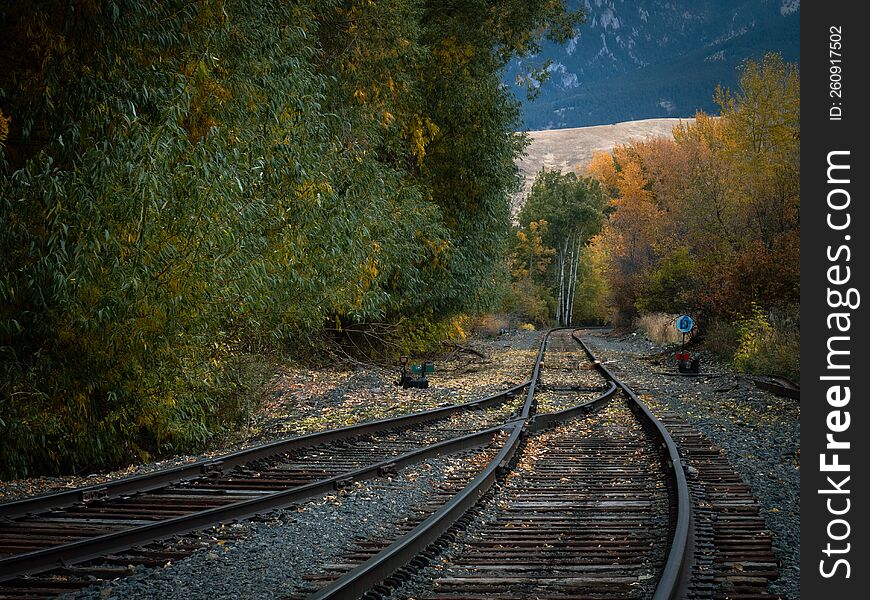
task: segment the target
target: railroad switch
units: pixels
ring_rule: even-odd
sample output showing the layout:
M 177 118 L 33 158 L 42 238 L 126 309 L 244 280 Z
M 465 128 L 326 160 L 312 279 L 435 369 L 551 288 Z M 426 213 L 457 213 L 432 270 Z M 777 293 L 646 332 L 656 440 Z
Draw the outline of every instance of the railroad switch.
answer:
M 435 372 L 434 364 L 430 362 L 426 362 L 418 364 L 411 364 L 409 373 L 409 358 L 401 355 L 400 360 L 401 367 L 400 374 L 400 379 L 394 383 L 404 388 L 414 388 L 423 389 L 428 388 L 428 381 L 426 374 Z

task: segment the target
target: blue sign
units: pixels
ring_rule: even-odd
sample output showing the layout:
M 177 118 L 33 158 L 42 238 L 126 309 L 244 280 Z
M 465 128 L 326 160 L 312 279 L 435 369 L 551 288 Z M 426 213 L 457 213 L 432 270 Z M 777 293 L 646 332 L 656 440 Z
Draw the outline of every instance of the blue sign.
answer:
M 690 316 L 684 315 L 677 318 L 675 326 L 677 330 L 683 333 L 688 333 L 694 328 L 694 321 Z

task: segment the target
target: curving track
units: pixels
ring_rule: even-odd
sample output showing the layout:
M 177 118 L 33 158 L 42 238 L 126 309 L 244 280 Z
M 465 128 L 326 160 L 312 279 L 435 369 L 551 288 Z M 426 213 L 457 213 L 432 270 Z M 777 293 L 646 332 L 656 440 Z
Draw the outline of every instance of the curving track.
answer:
M 147 541 L 262 512 L 345 487 L 352 481 L 393 474 L 404 466 L 432 456 L 449 455 L 455 470 L 416 512 L 379 539 L 358 540 L 344 558 L 307 574 L 309 585 L 292 598 L 353 598 L 455 600 L 532 598 L 571 599 L 767 598 L 766 584 L 778 570 L 749 488 L 739 480 L 717 449 L 673 414 L 657 419 L 631 389 L 597 360 L 572 330 L 553 330 L 544 337 L 529 382 L 476 402 L 285 441 L 216 460 L 105 486 L 0 506 L 0 553 L 0 578 L 11 579 L 25 572 L 41 572 L 35 577 L 17 578 L 0 589 L 0 597 L 48 597 L 92 583 L 86 579 L 122 577 L 131 564 L 156 565 L 188 555 L 197 543 L 139 547 L 132 534 Z M 64 568 L 47 573 L 60 559 Z M 77 551 L 70 561 L 64 553 Z
M 547 336 L 539 354 L 521 417 L 502 449 L 478 477 L 413 530 L 356 566 L 346 565 L 330 583 L 308 597 L 312 600 L 366 597 L 378 598 L 410 596 L 444 600 L 451 598 L 678 598 L 683 592 L 687 567 L 689 492 L 673 440 L 637 397 L 624 386 L 622 398 L 613 400 L 616 384 L 600 385 L 591 400 L 589 374 L 577 373 L 585 362 L 578 339 L 570 331 L 556 330 Z M 549 393 L 564 396 L 550 405 L 575 405 L 559 411 L 536 414 L 536 390 L 542 380 Z M 439 548 L 454 548 L 437 559 L 439 567 L 415 580 L 417 567 L 436 558 Z M 591 362 L 611 383 L 615 378 L 604 366 Z M 487 509 L 476 505 L 482 495 L 488 496 Z M 515 467 L 510 461 L 525 439 Z M 507 475 L 493 488 L 499 472 Z M 488 513 L 476 519 L 470 516 L 481 511 Z
M 535 598 L 650 598 L 665 561 L 669 538 L 669 505 L 665 471 L 657 447 L 622 399 L 616 399 L 592 416 L 531 437 L 516 468 L 493 498 L 494 510 L 464 539 L 464 547 L 434 581 L 430 593 L 420 596 L 429 600 Z

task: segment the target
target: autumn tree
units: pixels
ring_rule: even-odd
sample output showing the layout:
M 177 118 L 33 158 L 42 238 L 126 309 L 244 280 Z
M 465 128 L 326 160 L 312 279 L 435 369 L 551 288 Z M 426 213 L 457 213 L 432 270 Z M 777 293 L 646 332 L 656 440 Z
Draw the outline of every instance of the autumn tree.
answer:
M 536 177 L 528 197 L 519 214 L 520 226 L 527 227 L 534 221 L 546 220 L 550 225 L 543 237 L 543 244 L 555 250 L 554 269 L 551 273 L 548 282 L 556 299 L 555 320 L 562 325 L 571 324 L 577 281 L 582 272 L 580 262 L 584 245 L 600 229 L 604 216 L 605 198 L 597 181 L 579 176 L 572 172 L 566 173 L 542 170 Z
M 317 0 L 275 3 L 264 0 L 73 1 L 45 0 L 4 5 L 0 22 L 0 371 L 1 472 L 5 475 L 112 465 L 165 452 L 200 448 L 245 418 L 243 398 L 257 383 L 247 364 L 262 354 L 304 354 L 347 325 L 437 320 L 492 305 L 510 234 L 508 195 L 519 177 L 513 160 L 521 148 L 517 103 L 500 84 L 497 71 L 513 55 L 533 53 L 542 39 L 568 40 L 581 17 L 558 2 L 415 0 Z
M 759 62 L 749 61 L 743 70 L 738 90 L 716 89 L 715 97 L 721 111 L 717 118 L 699 112 L 694 122 L 676 126 L 673 139 L 635 141 L 594 157 L 589 168 L 610 197 L 613 211 L 594 245 L 600 249 L 614 310 L 628 317 L 649 311 L 692 312 L 708 323 L 718 319 L 734 323 L 769 310 L 796 315 L 799 298 L 799 104 L 799 79 L 796 67 L 770 53 Z

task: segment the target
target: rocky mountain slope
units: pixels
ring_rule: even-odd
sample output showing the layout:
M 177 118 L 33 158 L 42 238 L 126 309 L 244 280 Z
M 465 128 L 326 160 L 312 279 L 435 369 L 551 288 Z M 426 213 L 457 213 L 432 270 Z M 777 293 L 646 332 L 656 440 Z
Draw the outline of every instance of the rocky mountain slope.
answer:
M 735 87 L 739 67 L 748 58 L 759 58 L 769 51 L 780 52 L 788 62 L 799 61 L 800 0 L 568 0 L 571 7 L 585 9 L 586 19 L 577 36 L 565 45 L 545 44 L 541 53 L 526 60 L 515 60 L 506 69 L 504 80 L 515 88 L 524 105 L 525 126 L 531 130 L 595 125 L 659 117 L 690 117 L 699 109 L 714 113 L 713 93 L 718 83 Z M 526 68 L 541 64 L 550 59 L 550 78 L 541 86 L 539 99 L 532 102 L 525 101 L 525 92 L 514 83 Z

